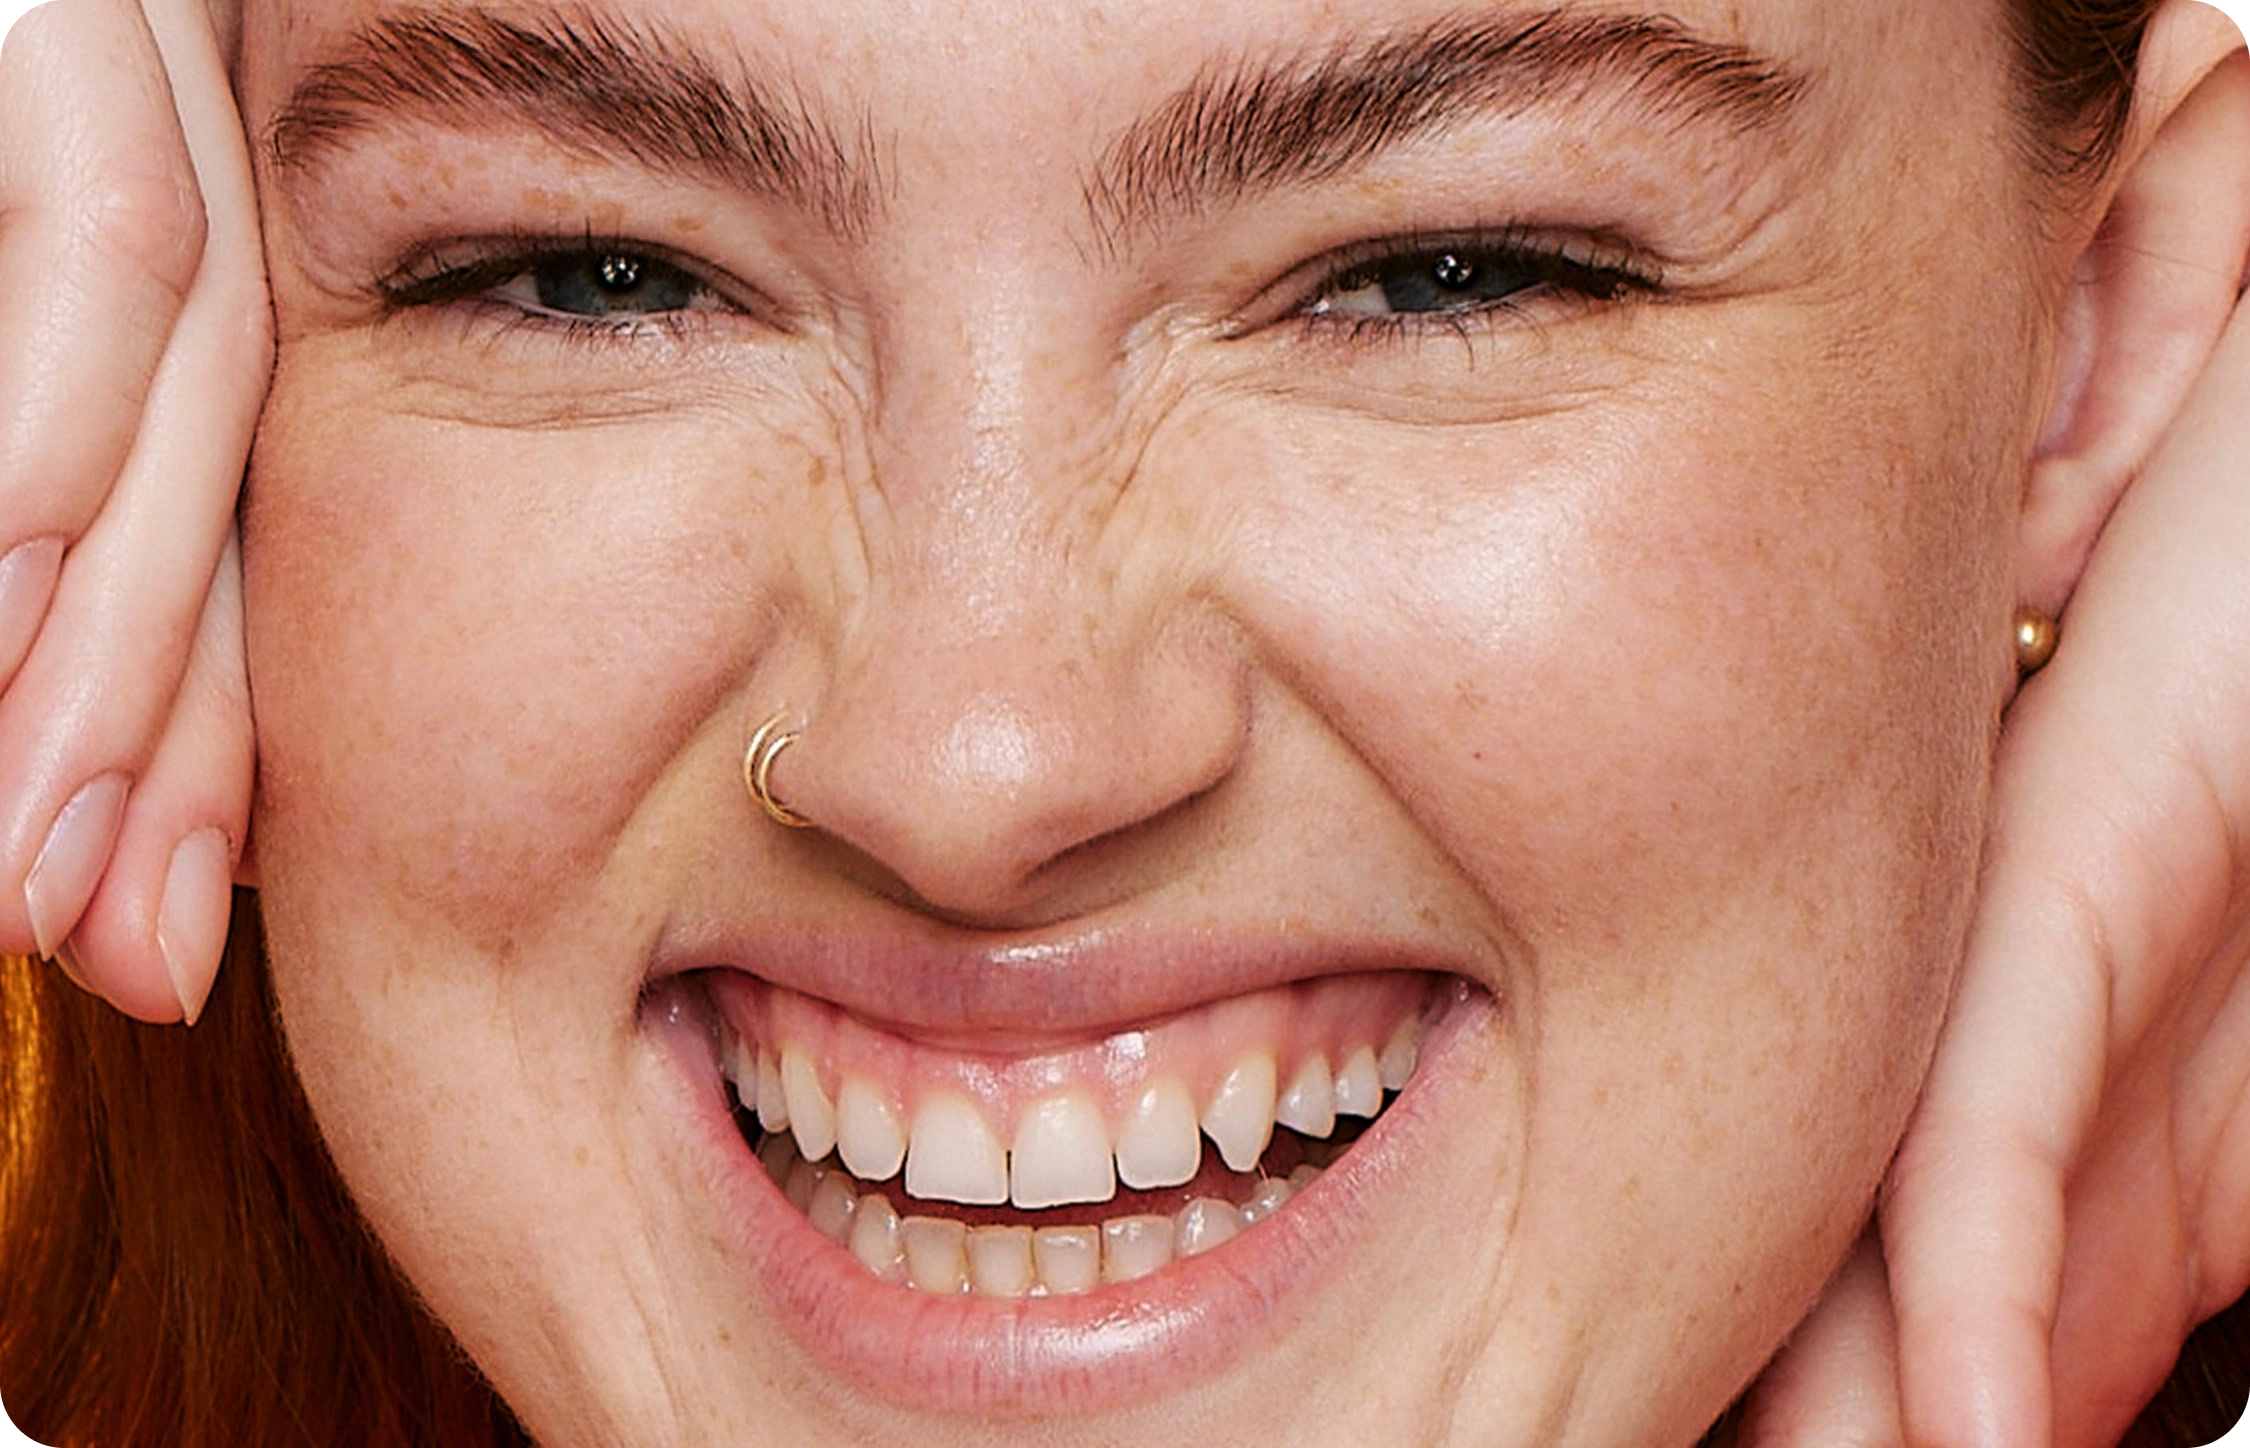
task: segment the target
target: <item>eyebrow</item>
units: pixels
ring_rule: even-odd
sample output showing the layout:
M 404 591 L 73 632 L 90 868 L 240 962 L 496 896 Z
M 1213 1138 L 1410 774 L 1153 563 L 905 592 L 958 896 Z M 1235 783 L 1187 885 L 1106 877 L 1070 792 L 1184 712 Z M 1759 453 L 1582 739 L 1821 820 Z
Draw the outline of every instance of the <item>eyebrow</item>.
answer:
M 1444 18 L 1402 35 L 1350 40 L 1308 58 L 1211 68 L 1113 141 L 1084 185 L 1086 207 L 1112 246 L 1133 230 L 1157 227 L 1170 217 L 1207 213 L 1257 192 L 1332 179 L 1386 150 L 1472 114 L 1515 113 L 1543 104 L 1585 100 L 1609 91 L 1654 124 L 1675 129 L 1702 127 L 1742 136 L 1779 129 L 1798 108 L 1810 78 L 1748 48 L 1699 36 L 1670 17 L 1545 11 Z
M 729 75 L 697 48 L 646 25 L 622 23 L 576 5 L 544 6 L 520 19 L 473 9 L 418 8 L 390 14 L 355 31 L 339 50 L 307 71 L 264 132 L 266 151 L 281 171 L 309 169 L 350 141 L 405 116 L 472 131 L 526 127 L 569 149 L 769 195 L 813 212 L 844 235 L 856 235 L 868 225 L 876 194 L 864 125 L 854 147 L 812 115 L 801 96 L 757 84 L 744 66 Z

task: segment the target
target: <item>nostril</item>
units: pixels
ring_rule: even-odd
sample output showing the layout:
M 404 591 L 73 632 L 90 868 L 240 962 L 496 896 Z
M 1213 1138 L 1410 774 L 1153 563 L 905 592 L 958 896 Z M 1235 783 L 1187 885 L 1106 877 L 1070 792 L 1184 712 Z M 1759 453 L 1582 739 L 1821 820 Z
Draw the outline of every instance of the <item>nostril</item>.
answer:
M 1091 634 L 1036 621 L 997 637 L 933 640 L 928 622 L 907 648 L 898 625 L 870 626 L 822 687 L 809 691 L 798 740 L 772 761 L 766 780 L 774 798 L 815 824 L 828 843 L 804 858 L 825 858 L 883 894 L 938 918 L 964 923 L 1047 919 L 1066 897 L 1085 903 L 1114 898 L 1148 876 L 1146 841 L 1180 842 L 1216 788 L 1238 768 L 1249 738 L 1246 671 L 1230 651 L 1184 643 L 1178 634 L 1146 627 Z M 878 635 L 894 640 L 892 648 L 870 648 Z

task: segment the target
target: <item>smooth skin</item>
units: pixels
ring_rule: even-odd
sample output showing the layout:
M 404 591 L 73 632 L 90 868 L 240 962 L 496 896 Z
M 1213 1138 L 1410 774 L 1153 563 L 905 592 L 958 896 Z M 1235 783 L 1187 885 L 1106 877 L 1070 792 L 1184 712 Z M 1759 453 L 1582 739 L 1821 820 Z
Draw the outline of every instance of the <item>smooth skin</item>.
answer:
M 2250 809 L 2233 722 L 2250 685 L 2213 640 L 2248 639 L 2234 564 L 2250 547 L 2239 476 L 2243 346 L 2231 338 L 2102 542 L 2070 606 L 2064 651 L 2011 715 L 1999 784 L 1994 861 L 1956 1015 L 1890 1198 L 1885 1227 L 1906 1333 L 1906 1388 L 1920 1442 L 2035 1443 L 2049 1390 L 2043 1321 L 2061 1311 L 2056 1378 L 2115 1407 L 2159 1376 L 2187 1323 L 2238 1294 L 2245 1273 L 2220 1228 L 2239 1219 L 2246 1168 L 2238 1017 L 2208 1003 L 2240 997 L 2243 889 L 2227 868 L 2193 871 L 2195 909 L 2181 908 L 2182 819 L 2203 819 L 2213 848 Z M 105 995 L 147 1020 L 192 1014 L 215 964 L 227 872 L 193 841 L 216 828 L 234 861 L 248 807 L 248 732 L 225 522 L 264 376 L 246 185 L 212 117 L 226 110 L 193 6 L 140 27 L 130 7 L 66 0 L 17 27 L 4 62 L 0 250 L 13 274 L 53 278 L 53 289 L 0 304 L 37 315 L 1 314 L 0 549 L 48 537 L 69 541 L 52 606 L 0 617 L 0 669 L 5 868 L 29 876 L 56 819 L 88 782 L 121 771 L 132 780 L 105 872 L 75 864 L 42 922 L 50 938 L 73 918 L 78 972 Z M 2140 1272 L 2152 1247 L 2181 1270 L 2129 1362 L 2072 1324 L 2115 1323 L 2120 1271 Z M 2128 1230 L 2149 1224 L 2141 1179 L 2116 1168 L 2181 1111 L 2197 1128 L 2172 1137 L 2181 1206 L 2153 1245 Z M 1841 1281 L 1827 1323 L 1871 1323 L 1864 1270 Z M 211 206 L 210 243 L 198 249 L 182 186 L 189 154 Z M 31 911 L 0 890 L 0 944 L 36 944 Z M 88 174 L 113 177 L 118 206 L 71 208 Z M 1800 1361 L 1824 1340 L 1881 1342 L 1883 1334 L 1813 1330 L 1799 1344 Z M 12 138 L 60 134 L 83 144 L 34 154 Z M 2053 1407 L 2056 1423 L 2090 1421 L 2084 1401 Z M 2141 843 L 2106 850 L 2090 821 Z M 157 924 L 177 913 L 169 970 Z M 2054 1035 L 2021 1031 L 2028 1014 L 2055 1018 Z M 184 123 L 158 80 L 168 58 Z M 2001 1153 L 1969 1149 L 1994 1133 L 2016 1145 Z M 54 55 L 110 58 L 102 65 L 56 65 Z M 2207 305 L 2188 329 L 2217 330 Z M 154 185 L 143 166 L 169 155 Z

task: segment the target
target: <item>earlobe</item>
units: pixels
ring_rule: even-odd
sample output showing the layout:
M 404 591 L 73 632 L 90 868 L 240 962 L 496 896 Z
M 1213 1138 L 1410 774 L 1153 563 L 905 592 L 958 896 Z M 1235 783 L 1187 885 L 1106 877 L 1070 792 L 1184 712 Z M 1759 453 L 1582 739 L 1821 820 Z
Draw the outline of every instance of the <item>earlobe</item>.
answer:
M 2250 258 L 2250 58 L 2232 21 L 2209 5 L 2180 0 L 2159 12 L 2144 46 L 2132 126 L 2102 221 L 2080 256 L 2059 313 L 2054 391 L 2027 477 L 2019 538 L 2019 598 L 2059 615 L 2110 512 L 2167 429 L 2234 309 Z

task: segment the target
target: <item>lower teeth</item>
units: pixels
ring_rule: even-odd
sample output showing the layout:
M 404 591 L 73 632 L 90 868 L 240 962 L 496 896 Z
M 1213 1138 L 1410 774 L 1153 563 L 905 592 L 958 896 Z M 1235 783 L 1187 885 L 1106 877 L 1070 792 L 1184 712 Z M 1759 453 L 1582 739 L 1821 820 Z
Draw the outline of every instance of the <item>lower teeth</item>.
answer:
M 827 1157 L 822 1164 L 805 1161 L 788 1131 L 767 1132 L 756 1150 L 761 1163 L 786 1196 L 829 1240 L 846 1249 L 876 1277 L 926 1293 L 1004 1298 L 1076 1295 L 1104 1283 L 1129 1282 L 1179 1260 L 1213 1249 L 1267 1217 L 1315 1180 L 1347 1143 L 1307 1142 L 1307 1157 L 1285 1175 L 1257 1175 L 1240 1201 L 1195 1196 L 1170 1214 L 1136 1213 L 1062 1225 L 972 1224 L 951 1216 L 900 1215 L 887 1194 L 860 1182 Z

